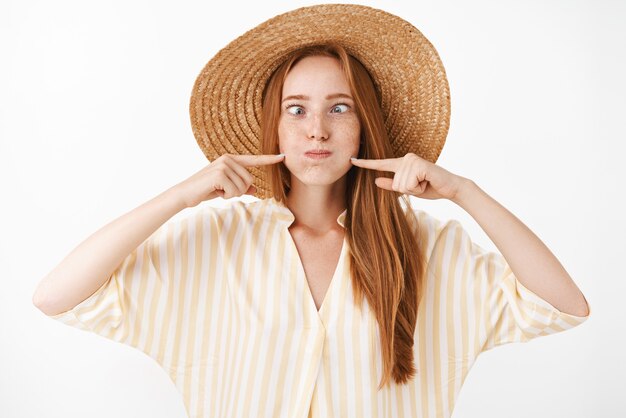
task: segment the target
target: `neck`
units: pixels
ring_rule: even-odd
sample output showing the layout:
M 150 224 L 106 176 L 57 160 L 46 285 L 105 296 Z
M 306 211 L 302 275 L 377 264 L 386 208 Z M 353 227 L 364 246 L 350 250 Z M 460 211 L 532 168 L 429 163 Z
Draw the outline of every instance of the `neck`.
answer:
M 294 215 L 295 219 L 291 227 L 302 228 L 308 229 L 312 232 L 323 233 L 342 227 L 337 222 L 337 218 L 346 207 L 345 191 L 346 189 L 346 179 L 344 177 L 331 185 L 307 185 L 302 183 L 292 176 L 291 183 L 291 188 L 286 199 L 286 205 Z

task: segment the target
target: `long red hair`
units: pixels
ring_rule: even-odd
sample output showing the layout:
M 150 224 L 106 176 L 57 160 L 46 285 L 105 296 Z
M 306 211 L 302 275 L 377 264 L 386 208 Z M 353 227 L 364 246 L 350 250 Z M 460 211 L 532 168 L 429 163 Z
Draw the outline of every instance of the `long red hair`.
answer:
M 421 299 L 425 260 L 417 238 L 417 220 L 412 210 L 403 210 L 396 192 L 382 189 L 375 185 L 374 178 L 383 176 L 390 177 L 389 173 L 363 169 L 353 166 L 348 172 L 346 193 L 347 211 L 345 221 L 347 238 L 350 250 L 350 264 L 355 306 L 360 307 L 365 296 L 378 322 L 381 339 L 383 374 L 378 388 L 384 387 L 392 377 L 398 385 L 406 383 L 417 373 L 414 363 L 413 350 L 418 308 Z M 277 68 L 268 82 L 263 93 L 263 107 L 261 123 L 262 154 L 279 154 L 278 127 L 281 110 L 282 88 L 288 72 L 301 59 L 308 56 L 328 56 L 336 58 L 339 62 L 351 89 L 361 127 L 361 143 L 358 158 L 381 159 L 394 157 L 384 122 L 379 96 L 371 77 L 365 67 L 338 43 L 309 46 L 293 52 L 286 61 Z M 273 196 L 278 201 L 285 202 L 290 188 L 290 173 L 284 163 L 264 166 Z M 410 203 L 406 195 L 400 195 L 409 209 Z

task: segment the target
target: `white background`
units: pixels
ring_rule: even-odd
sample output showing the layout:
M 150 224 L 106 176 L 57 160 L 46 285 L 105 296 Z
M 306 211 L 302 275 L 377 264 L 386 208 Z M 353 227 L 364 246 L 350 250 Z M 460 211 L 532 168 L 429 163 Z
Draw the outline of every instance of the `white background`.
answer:
M 207 164 L 191 132 L 188 109 L 191 88 L 201 68 L 220 48 L 247 30 L 277 14 L 312 3 L 299 1 L 232 2 L 70 1 L 1 0 L 0 7 L 0 255 L 2 259 L 0 305 L 0 417 L 185 417 L 182 399 L 166 375 L 151 358 L 131 348 L 53 321 L 32 305 L 31 297 L 39 281 L 69 252 L 95 230 L 188 177 Z M 593 314 L 586 323 L 569 331 L 522 344 L 508 344 L 481 356 L 466 379 L 452 417 L 623 417 L 626 368 L 624 299 L 626 279 L 622 264 L 625 254 L 624 144 L 625 138 L 626 8 L 621 1 L 418 1 L 404 2 L 361 2 L 397 14 L 415 25 L 436 47 L 444 63 L 451 87 L 452 115 L 448 139 L 437 164 L 474 181 L 528 225 L 556 255 L 588 299 Z M 496 249 L 472 217 L 450 201 L 414 200 L 440 219 L 458 218 L 483 248 Z M 219 199 L 202 204 L 220 205 L 226 201 Z

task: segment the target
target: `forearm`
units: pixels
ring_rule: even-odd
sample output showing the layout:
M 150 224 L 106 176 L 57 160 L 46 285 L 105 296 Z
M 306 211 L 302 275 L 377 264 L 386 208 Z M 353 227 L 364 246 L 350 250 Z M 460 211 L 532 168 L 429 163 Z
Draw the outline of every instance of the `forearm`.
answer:
M 588 312 L 587 304 L 583 294 L 558 260 L 541 240 L 523 223 L 509 211 L 490 196 L 471 180 L 467 180 L 455 199 L 451 199 L 472 216 L 493 242 L 506 260 L 517 278 L 524 286 L 548 302 L 561 311 L 575 316 L 586 316 Z
M 71 309 L 91 295 L 105 282 L 126 257 L 170 218 L 186 207 L 175 188 L 171 188 L 104 226 L 88 237 L 63 259 L 39 284 L 33 296 L 33 303 L 42 311 L 48 315 L 54 315 Z

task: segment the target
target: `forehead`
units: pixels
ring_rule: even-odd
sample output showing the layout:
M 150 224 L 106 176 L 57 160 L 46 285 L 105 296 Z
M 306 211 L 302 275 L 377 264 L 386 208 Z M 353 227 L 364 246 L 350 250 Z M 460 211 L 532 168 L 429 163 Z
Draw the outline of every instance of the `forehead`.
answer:
M 339 61 L 337 58 L 325 56 L 312 56 L 303 58 L 299 61 L 291 68 L 286 77 L 283 87 L 283 95 L 305 93 L 297 90 L 318 91 L 335 90 L 338 88 L 345 90 L 345 94 L 349 92 L 348 83 L 343 72 Z

